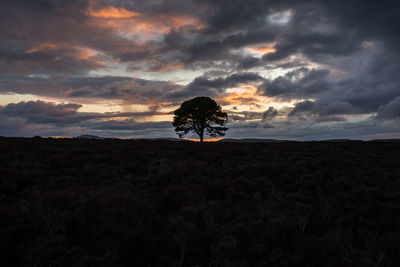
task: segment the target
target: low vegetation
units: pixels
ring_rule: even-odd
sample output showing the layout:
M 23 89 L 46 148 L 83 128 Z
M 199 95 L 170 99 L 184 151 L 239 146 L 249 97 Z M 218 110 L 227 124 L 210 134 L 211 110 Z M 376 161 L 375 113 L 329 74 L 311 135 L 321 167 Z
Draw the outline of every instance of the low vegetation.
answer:
M 0 266 L 194 266 L 400 266 L 400 143 L 388 142 L 353 142 L 213 143 L 156 141 L 68 139 L 44 139 L 0 138 Z

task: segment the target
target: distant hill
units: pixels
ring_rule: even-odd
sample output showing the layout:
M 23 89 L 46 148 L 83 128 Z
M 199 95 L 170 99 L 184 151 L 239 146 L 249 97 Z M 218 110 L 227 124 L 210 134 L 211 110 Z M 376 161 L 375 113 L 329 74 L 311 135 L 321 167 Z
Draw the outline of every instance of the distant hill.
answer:
M 290 140 L 270 139 L 262 139 L 252 138 L 236 139 L 232 139 L 228 138 L 226 139 L 222 139 L 216 142 L 222 142 L 243 143 L 271 143 L 292 142 L 323 142 L 334 143 L 355 142 L 400 142 L 400 139 L 377 139 L 365 141 L 361 140 L 353 139 L 335 139 L 321 140 L 301 141 Z
M 320 140 L 316 141 L 314 140 L 310 142 L 326 142 L 333 143 L 338 142 L 336 143 L 349 142 L 400 142 L 400 139 L 381 139 L 367 140 L 349 139 L 331 139 L 327 140 Z
M 159 140 L 174 141 L 191 141 L 189 140 L 182 139 L 180 138 L 176 138 L 170 137 L 172 138 L 155 138 L 155 140 Z
M 158 141 L 175 141 L 173 142 L 178 141 L 189 141 L 191 140 L 177 138 L 171 137 L 169 138 L 132 138 L 132 140 L 141 140 Z
M 226 142 L 243 143 L 270 143 L 287 142 L 296 142 L 298 141 L 288 140 L 268 139 L 247 138 L 243 139 L 232 139 L 226 138 L 228 139 L 222 139 L 216 142 Z
M 362 142 L 362 140 L 350 139 L 330 139 L 328 140 L 322 140 L 318 142 Z
M 400 142 L 400 139 L 373 139 L 375 140 L 371 140 L 368 142 Z
M 95 135 L 80 135 L 73 138 L 80 139 L 104 139 L 104 137 L 100 137 Z

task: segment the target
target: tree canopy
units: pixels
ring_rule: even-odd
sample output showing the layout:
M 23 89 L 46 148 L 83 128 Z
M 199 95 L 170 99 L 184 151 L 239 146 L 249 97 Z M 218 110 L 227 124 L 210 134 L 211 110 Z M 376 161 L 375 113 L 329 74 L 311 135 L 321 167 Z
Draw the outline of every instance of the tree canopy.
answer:
M 200 97 L 196 97 L 183 103 L 178 109 L 174 111 L 174 116 L 173 125 L 180 138 L 184 137 L 189 132 L 195 132 L 199 136 L 200 142 L 203 142 L 204 133 L 212 137 L 224 136 L 228 128 L 224 126 L 228 120 L 228 116 L 214 100 L 209 97 L 202 96 Z

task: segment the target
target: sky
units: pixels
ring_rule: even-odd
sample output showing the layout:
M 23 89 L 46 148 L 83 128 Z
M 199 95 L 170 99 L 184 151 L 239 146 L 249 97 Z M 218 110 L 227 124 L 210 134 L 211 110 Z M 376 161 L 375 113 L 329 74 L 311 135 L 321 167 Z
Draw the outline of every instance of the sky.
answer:
M 267 138 L 299 140 L 400 138 L 400 30 L 400 5 L 399 1 L 339 0 L 322 1 L 318 0 L 117 0 L 1 0 L 0 5 L 0 136 L 75 136 L 83 134 L 122 138 L 152 138 L 177 137 L 171 124 L 174 110 L 183 102 L 197 96 L 209 96 L 217 102 L 229 115 L 227 138 Z

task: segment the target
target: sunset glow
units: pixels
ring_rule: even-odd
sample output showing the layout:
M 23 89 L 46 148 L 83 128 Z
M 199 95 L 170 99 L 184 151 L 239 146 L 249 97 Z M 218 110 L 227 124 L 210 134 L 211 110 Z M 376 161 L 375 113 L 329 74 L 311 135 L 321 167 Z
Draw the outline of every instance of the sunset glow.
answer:
M 87 13 L 90 16 L 102 18 L 128 18 L 136 16 L 140 15 L 139 14 L 135 12 L 133 12 L 123 8 L 116 8 L 112 6 L 106 6 L 108 7 L 90 8 Z
M 43 43 L 38 46 L 32 48 L 25 52 L 27 53 L 28 53 L 28 54 L 37 52 L 41 51 L 52 50 L 56 49 L 57 46 L 55 44 L 47 43 Z
M 208 138 L 204 139 L 204 142 L 216 142 L 221 140 L 224 138 Z M 197 142 L 199 142 L 199 139 L 184 138 L 184 140 L 192 141 Z
M 247 48 L 250 52 L 262 54 L 267 54 L 276 52 L 276 49 L 275 49 L 273 44 L 267 44 L 265 45 L 260 45 L 252 47 Z
M 184 66 L 181 64 L 173 64 L 171 65 L 170 65 L 156 69 L 154 71 L 157 72 L 170 71 L 182 68 Z M 153 71 L 153 70 L 149 70 L 149 71 Z

